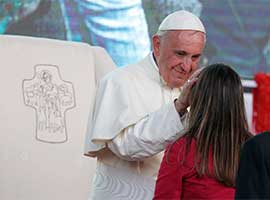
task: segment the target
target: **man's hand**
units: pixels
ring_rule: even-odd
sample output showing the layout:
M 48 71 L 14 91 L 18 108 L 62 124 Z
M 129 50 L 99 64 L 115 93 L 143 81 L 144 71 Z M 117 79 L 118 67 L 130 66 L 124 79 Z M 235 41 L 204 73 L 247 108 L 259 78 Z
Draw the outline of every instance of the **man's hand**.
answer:
M 178 112 L 179 112 L 180 116 L 181 116 L 187 112 L 187 108 L 189 107 L 189 99 L 190 91 L 192 87 L 195 83 L 197 81 L 198 77 L 201 72 L 203 68 L 196 70 L 185 83 L 182 88 L 182 90 L 180 96 L 176 99 L 174 103 L 175 103 L 175 107 Z

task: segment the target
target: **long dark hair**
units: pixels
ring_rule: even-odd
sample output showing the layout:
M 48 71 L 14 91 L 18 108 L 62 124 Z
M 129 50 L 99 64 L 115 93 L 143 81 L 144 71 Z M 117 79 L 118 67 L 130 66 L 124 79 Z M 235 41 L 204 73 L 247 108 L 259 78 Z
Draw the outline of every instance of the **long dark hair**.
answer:
M 209 66 L 202 70 L 196 83 L 191 90 L 190 99 L 190 111 L 188 117 L 188 124 L 185 136 L 187 140 L 186 146 L 187 152 L 191 143 L 192 138 L 196 140 L 196 146 L 195 167 L 199 175 L 206 174 L 213 177 L 226 186 L 235 186 L 235 181 L 239 163 L 240 151 L 243 144 L 251 135 L 248 130 L 248 126 L 246 118 L 243 95 L 243 89 L 240 78 L 236 72 L 230 67 L 224 64 L 217 63 Z M 212 154 L 213 162 L 213 172 L 211 175 L 208 165 L 210 152 Z

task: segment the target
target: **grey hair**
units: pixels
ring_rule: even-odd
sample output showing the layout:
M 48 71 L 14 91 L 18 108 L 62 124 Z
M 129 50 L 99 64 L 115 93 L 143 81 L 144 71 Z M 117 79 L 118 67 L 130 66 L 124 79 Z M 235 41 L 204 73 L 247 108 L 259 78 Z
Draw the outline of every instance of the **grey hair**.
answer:
M 173 31 L 171 30 L 158 30 L 155 35 L 159 36 L 161 38 L 162 37 L 170 31 Z M 206 42 L 206 35 L 204 32 L 205 37 L 204 38 L 204 42 Z M 199 31 L 198 31 L 194 30 L 194 33 L 201 32 Z
M 166 30 L 158 30 L 156 33 L 157 36 L 161 37 L 165 35 L 168 31 Z

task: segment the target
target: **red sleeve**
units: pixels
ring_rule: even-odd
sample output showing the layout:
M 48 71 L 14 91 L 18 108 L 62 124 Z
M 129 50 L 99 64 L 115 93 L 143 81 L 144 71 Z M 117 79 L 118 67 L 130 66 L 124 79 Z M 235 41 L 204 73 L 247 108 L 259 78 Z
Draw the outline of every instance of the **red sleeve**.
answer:
M 182 161 L 184 153 L 183 152 L 184 145 L 180 138 L 180 142 L 179 140 L 172 145 L 168 145 L 165 151 L 160 167 L 158 177 L 155 188 L 154 200 L 158 200 L 171 199 L 169 200 L 177 199 L 181 199 L 182 186 L 183 168 L 180 162 Z

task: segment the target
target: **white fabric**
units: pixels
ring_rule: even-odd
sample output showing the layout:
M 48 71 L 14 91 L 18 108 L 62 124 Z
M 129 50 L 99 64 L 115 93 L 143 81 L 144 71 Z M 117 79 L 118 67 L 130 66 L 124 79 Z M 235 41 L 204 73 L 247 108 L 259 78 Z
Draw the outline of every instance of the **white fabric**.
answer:
M 89 112 L 92 112 L 95 95 L 96 81 L 115 66 L 111 59 L 103 49 L 80 43 L 28 37 L 0 35 L 0 42 L 1 67 L 0 84 L 1 97 L 0 104 L 0 200 L 72 200 L 76 199 L 80 200 L 87 199 L 89 195 L 90 184 L 96 161 L 83 156 L 83 150 Z M 52 75 L 52 85 L 44 80 Z M 44 123 L 44 115 L 51 119 Z M 62 122 L 58 120 L 61 115 Z
M 169 15 L 164 19 L 160 25 L 158 30 L 162 31 L 173 30 L 193 30 L 200 31 L 204 33 L 206 33 L 204 26 L 199 18 L 195 15 L 189 12 L 184 10 L 179 10 L 181 11 L 177 11 Z
M 168 143 L 177 139 L 181 133 L 178 131 L 183 129 L 181 122 L 180 124 L 179 114 L 177 113 L 173 103 L 168 103 L 156 111 L 149 114 L 141 120 L 132 126 L 123 130 L 119 136 L 115 137 L 112 141 L 108 143 L 108 147 L 116 154 L 126 160 L 141 160 L 148 157 L 152 156 L 159 152 L 163 151 Z
M 165 149 L 165 145 L 181 136 L 181 130 L 183 130 L 183 126 L 172 101 L 179 96 L 181 90 L 168 88 L 161 79 L 151 55 L 150 55 L 138 64 L 118 69 L 107 75 L 101 81 L 97 92 L 95 109 L 93 121 L 89 121 L 88 138 L 93 140 L 86 142 L 85 152 L 98 157 L 98 165 L 92 189 L 93 193 L 91 199 L 151 199 L 153 194 L 154 186 L 162 154 L 157 154 Z M 129 176 L 135 176 L 136 181 L 127 177 Z M 115 187 L 120 189 L 114 192 Z M 133 192 L 128 192 L 131 187 Z M 144 198 L 139 196 L 144 193 Z M 123 197 L 124 193 L 127 196 Z
M 116 168 L 109 165 L 104 164 L 103 162 L 98 162 L 97 165 L 96 173 L 93 179 L 93 185 L 92 183 L 93 190 L 89 199 L 94 200 L 104 200 L 102 199 L 111 200 L 151 200 L 153 197 L 154 188 L 155 184 L 155 180 L 153 177 L 149 177 L 142 174 L 140 174 L 136 171 L 135 163 L 130 163 L 129 169 L 120 166 Z M 158 166 L 159 162 L 156 160 L 149 160 L 148 164 L 154 161 L 153 165 L 154 164 Z M 141 165 L 145 165 L 142 162 Z M 153 176 L 157 176 L 154 173 Z M 130 172 L 135 171 L 132 173 Z

